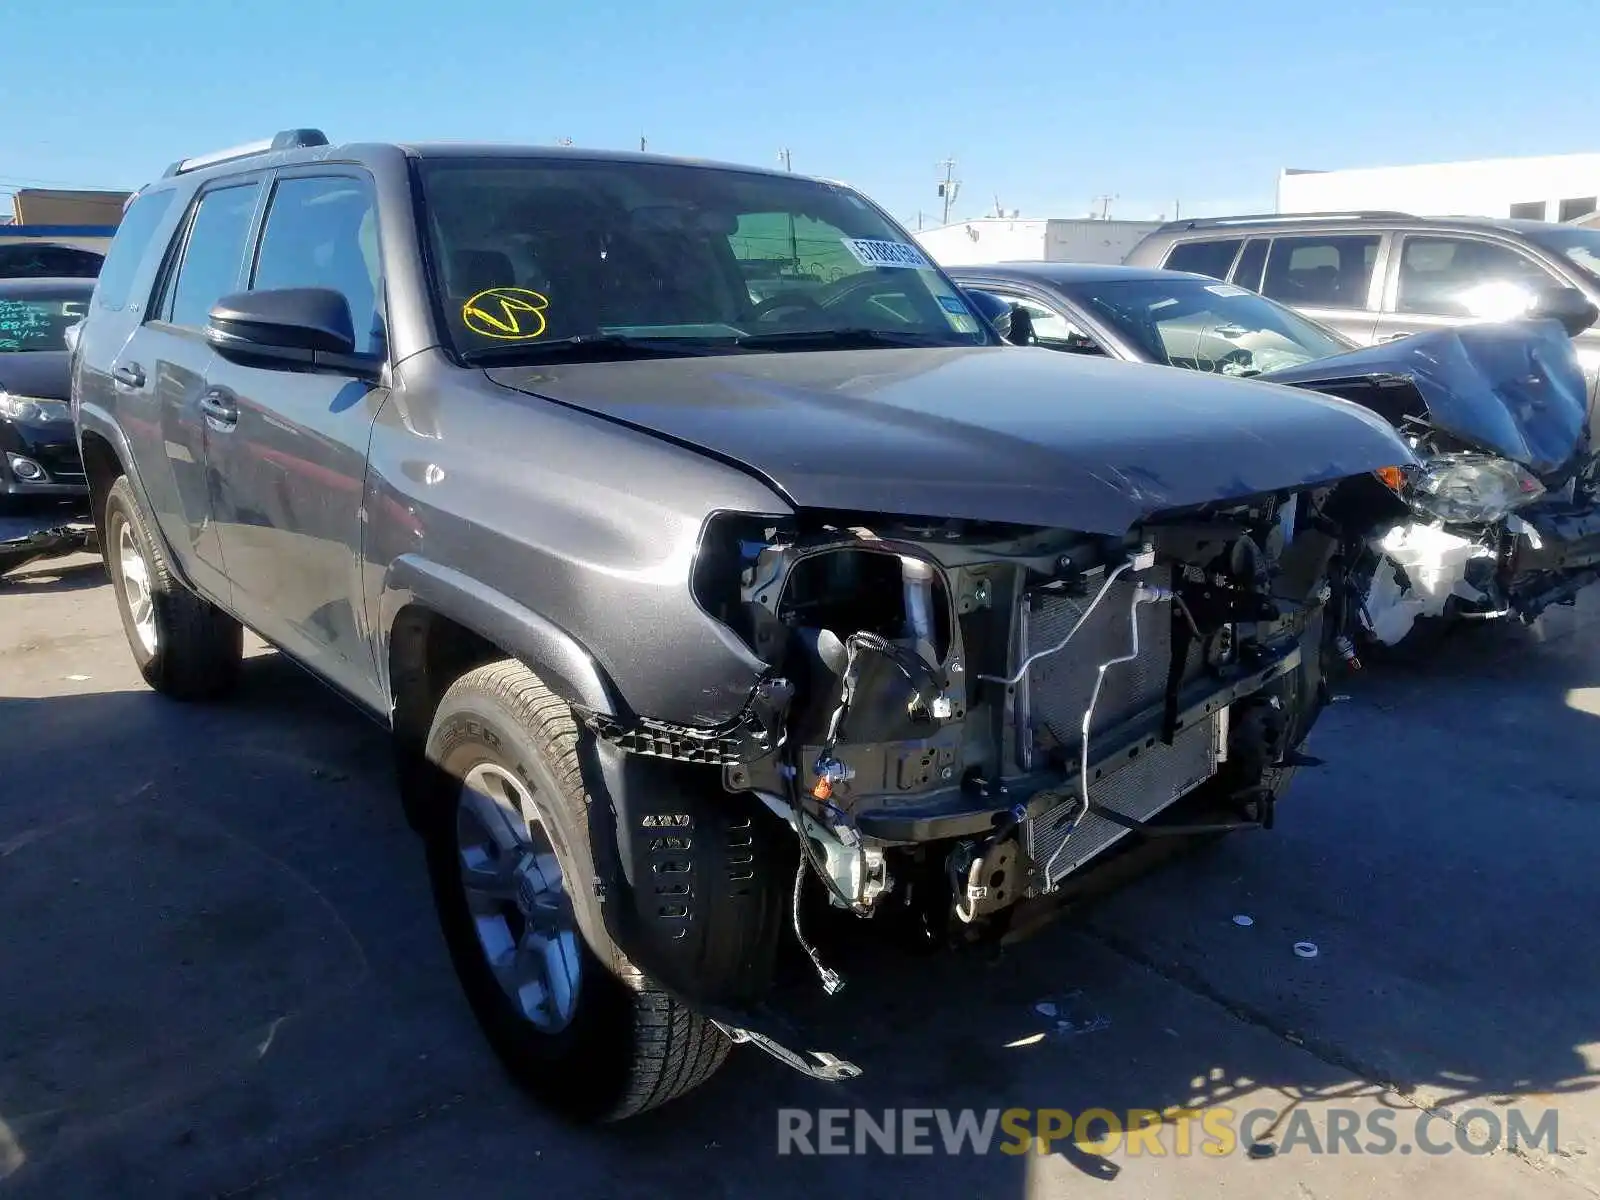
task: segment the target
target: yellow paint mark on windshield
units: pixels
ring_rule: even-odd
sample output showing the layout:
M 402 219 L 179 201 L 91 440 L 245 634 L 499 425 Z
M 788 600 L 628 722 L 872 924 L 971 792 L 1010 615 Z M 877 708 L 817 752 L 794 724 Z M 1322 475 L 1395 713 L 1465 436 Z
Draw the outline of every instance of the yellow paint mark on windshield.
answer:
M 549 303 L 548 298 L 538 292 L 514 287 L 495 287 L 479 292 L 463 303 L 462 320 L 468 329 L 479 336 L 500 340 L 532 340 L 541 337 L 546 331 L 545 311 Z

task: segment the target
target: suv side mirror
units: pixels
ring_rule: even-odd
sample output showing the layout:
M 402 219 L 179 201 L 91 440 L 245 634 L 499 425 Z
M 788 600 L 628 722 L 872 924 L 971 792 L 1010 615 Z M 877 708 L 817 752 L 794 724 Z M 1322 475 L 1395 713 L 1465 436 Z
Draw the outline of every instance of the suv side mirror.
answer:
M 1526 314 L 1529 319 L 1546 319 L 1558 321 L 1570 337 L 1575 337 L 1593 325 L 1600 316 L 1600 309 L 1578 288 L 1553 286 L 1542 290 L 1536 294 Z
M 241 361 L 260 360 L 305 365 L 350 365 L 347 361 L 335 363 L 328 359 L 348 360 L 354 356 L 355 342 L 351 312 L 344 294 L 332 289 L 311 287 L 256 290 L 223 296 L 211 308 L 205 334 L 208 343 L 224 357 Z
M 992 326 L 1004 341 L 1017 345 L 1032 344 L 1033 332 L 1031 319 L 1024 309 L 992 293 L 974 289 L 962 288 L 964 296 Z

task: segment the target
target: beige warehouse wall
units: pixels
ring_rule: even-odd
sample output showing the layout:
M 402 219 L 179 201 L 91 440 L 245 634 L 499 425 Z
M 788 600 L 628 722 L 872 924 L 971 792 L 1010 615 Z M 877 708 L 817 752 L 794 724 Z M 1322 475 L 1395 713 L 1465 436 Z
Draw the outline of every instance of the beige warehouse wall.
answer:
M 115 226 L 119 224 L 128 193 L 113 191 L 73 191 L 42 189 L 22 189 L 13 195 L 13 220 L 19 224 Z

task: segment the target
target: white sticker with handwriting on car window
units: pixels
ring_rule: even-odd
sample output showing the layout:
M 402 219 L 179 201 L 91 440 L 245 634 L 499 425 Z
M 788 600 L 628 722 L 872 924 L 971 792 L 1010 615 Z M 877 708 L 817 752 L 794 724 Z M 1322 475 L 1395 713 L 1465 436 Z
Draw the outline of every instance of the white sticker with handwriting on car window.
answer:
M 849 251 L 863 266 L 920 269 L 931 269 L 931 264 L 918 248 L 908 244 L 894 241 L 846 238 L 842 242 Z
M 1220 283 L 1206 286 L 1205 290 L 1210 293 L 1222 297 L 1229 297 L 1244 296 L 1252 294 L 1246 289 L 1230 284 Z

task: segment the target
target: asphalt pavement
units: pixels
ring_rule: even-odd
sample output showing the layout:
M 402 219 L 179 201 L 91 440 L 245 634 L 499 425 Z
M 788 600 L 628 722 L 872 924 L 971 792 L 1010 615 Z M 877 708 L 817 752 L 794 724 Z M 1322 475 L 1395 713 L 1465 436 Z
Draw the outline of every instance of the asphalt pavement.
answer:
M 1177 1197 L 1600 1196 L 1600 871 L 1600 596 L 1527 627 L 1474 627 L 1427 667 L 1368 669 L 1315 730 L 1308 749 L 1328 765 L 1300 773 L 1272 831 L 1238 835 L 1149 871 L 997 958 L 852 956 L 844 993 L 815 1003 L 864 1077 L 846 1086 L 813 1083 L 745 1046 L 703 1090 L 618 1128 L 570 1129 L 525 1101 L 495 1066 L 459 994 L 434 923 L 420 853 L 394 802 L 384 735 L 273 653 L 254 646 L 240 695 L 221 706 L 179 706 L 149 693 L 136 674 L 96 559 L 37 564 L 0 583 L 0 1195 L 55 1197 L 694 1197 Z M 1022 1109 L 1035 1132 L 1048 1110 L 1167 1111 L 1169 1120 L 1143 1148 L 1054 1141 L 1042 1152 L 945 1153 L 934 1121 L 933 1153 L 778 1154 L 783 1122 L 815 1122 L 791 1150 L 836 1148 L 823 1109 L 965 1110 Z M 1227 1155 L 1179 1144 L 1177 1110 L 1269 1114 Z M 1473 1152 L 1515 1121 L 1546 1132 L 1522 1145 Z M 1368 1135 L 1387 1121 L 1397 1137 L 1387 1148 Z

